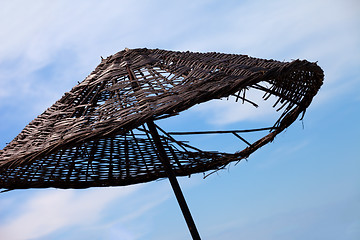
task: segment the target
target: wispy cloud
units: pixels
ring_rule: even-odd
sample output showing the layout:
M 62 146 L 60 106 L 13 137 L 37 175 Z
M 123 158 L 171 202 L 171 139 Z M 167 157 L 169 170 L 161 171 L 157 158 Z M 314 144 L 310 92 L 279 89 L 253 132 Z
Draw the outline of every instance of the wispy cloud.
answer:
M 18 239 L 35 239 L 46 235 L 59 229 L 69 226 L 79 224 L 83 222 L 92 222 L 98 220 L 101 212 L 113 201 L 128 197 L 132 195 L 141 188 L 139 184 L 131 187 L 99 189 L 93 189 L 84 191 L 66 190 L 50 190 L 32 196 L 21 205 L 21 213 L 4 224 L 0 225 L 0 236 L 4 239 Z
M 303 141 L 297 142 L 296 142 L 295 146 L 290 143 L 285 143 L 284 142 L 282 146 L 279 146 L 269 153 L 266 160 L 259 163 L 257 165 L 261 168 L 269 168 L 283 164 L 286 158 L 287 157 L 291 158 L 289 157 L 300 155 L 299 152 L 300 151 L 310 144 L 311 141 L 307 140 L 303 140 Z
M 272 106 L 275 102 L 273 97 L 269 98 L 266 102 L 262 97 L 263 93 L 257 90 L 252 89 L 247 92 L 246 97 L 249 100 L 259 105 L 256 107 L 251 104 L 247 102 L 243 102 L 240 98 L 237 102 L 235 97 L 225 98 L 218 100 L 213 100 L 209 102 L 195 106 L 195 107 L 190 110 L 207 116 L 210 116 L 207 121 L 211 124 L 219 126 L 222 126 L 233 123 L 246 120 L 246 121 L 265 122 L 269 120 L 274 120 L 279 117 L 275 110 Z
M 210 38 L 205 35 L 199 37 L 198 41 L 184 43 L 190 45 L 195 44 L 194 48 L 207 49 L 222 49 L 226 51 L 235 51 L 263 58 L 271 58 L 289 61 L 299 58 L 311 61 L 319 61 L 319 65 L 325 70 L 325 83 L 318 96 L 314 100 L 315 104 L 321 105 L 333 98 L 346 92 L 359 82 L 356 74 L 350 74 L 357 72 L 360 67 L 358 59 L 360 52 L 360 32 L 357 27 L 360 23 L 359 12 L 359 4 L 354 1 L 348 1 L 342 2 L 317 0 L 308 4 L 303 1 L 284 1 L 253 1 L 247 4 L 240 4 L 229 11 L 223 21 L 223 28 L 217 29 L 219 33 Z M 236 104 L 230 104 L 217 101 L 213 101 L 196 108 L 203 114 L 216 117 L 210 118 L 209 123 L 217 125 L 224 125 L 245 120 L 264 119 L 272 119 L 270 108 L 256 109 L 249 106 L 240 106 Z M 340 82 L 345 72 L 351 78 L 346 83 Z
M 100 61 L 100 56 L 105 57 L 125 48 L 148 47 L 173 48 L 189 32 L 197 31 L 192 27 L 193 23 L 187 20 L 195 16 L 201 17 L 197 10 L 206 2 L 188 1 L 175 4 L 164 1 L 156 2 L 145 0 L 135 4 L 131 1 L 83 1 L 75 3 L 71 1 L 35 1 L 31 2 L 14 0 L 2 3 L 0 18 L 1 39 L 0 52 L 0 107 L 9 102 L 21 104 L 32 98 L 32 105 L 26 110 L 40 114 L 42 109 L 61 97 L 62 93 L 68 90 L 90 73 Z M 37 75 L 48 70 L 50 75 L 42 76 Z M 180 10 L 181 14 L 174 18 L 174 13 Z
M 63 231 L 67 239 L 79 239 L 78 234 L 82 234 L 83 231 L 87 231 L 84 237 L 98 236 L 102 239 L 122 239 L 131 240 L 140 239 L 150 231 L 153 223 L 146 219 L 152 219 L 148 216 L 156 215 L 156 209 L 172 196 L 168 181 L 151 184 L 139 184 L 125 187 L 103 188 L 98 188 L 82 190 L 63 190 L 55 189 L 44 191 L 37 191 L 28 194 L 22 193 L 24 198 L 19 208 L 19 195 L 8 199 L 1 199 L 0 213 L 3 219 L 0 223 L 0 236 L 5 239 L 10 240 L 45 239 L 57 239 L 57 232 Z M 136 228 L 126 228 L 132 222 L 137 222 Z M 14 208 L 18 208 L 10 212 L 8 210 Z M 63 229 L 72 229 L 70 232 Z
M 135 6 L 130 4 L 130 1 L 122 1 L 120 8 L 114 8 L 111 2 L 82 1 L 79 5 L 74 4 L 69 1 L 54 1 L 50 2 L 40 1 L 8 1 L 2 5 L 0 21 L 2 43 L 0 47 L 0 61 L 2 65 L 0 83 L 3 92 L 8 94 L 1 94 L 2 99 L 14 97 L 14 95 L 27 95 L 35 93 L 39 95 L 45 95 L 41 100 L 45 97 L 54 101 L 51 96 L 55 93 L 59 99 L 65 87 L 69 87 L 82 80 L 79 76 L 79 68 L 84 78 L 89 72 L 89 66 L 95 66 L 100 60 L 100 55 L 109 53 L 109 42 L 113 42 L 112 47 L 118 43 L 118 48 L 123 47 L 126 36 L 131 27 L 125 21 L 131 17 L 130 11 L 134 11 Z M 40 70 L 56 61 L 60 61 L 67 61 L 66 67 L 58 71 L 58 75 L 47 76 L 47 81 L 36 75 L 36 71 Z M 115 18 L 119 29 L 113 30 Z M 72 53 L 71 56 L 61 54 L 66 51 Z M 42 86 L 48 86 L 45 92 Z M 117 41 L 112 38 L 122 39 Z
M 0 23 L 2 44 L 0 46 L 0 63 L 13 62 L 0 69 L 0 104 L 16 100 L 16 95 L 24 97 L 18 101 L 26 101 L 26 97 L 38 99 L 31 109 L 37 112 L 52 103 L 77 82 L 82 80 L 100 60 L 100 55 L 107 56 L 127 47 L 160 47 L 199 51 L 222 51 L 243 53 L 265 58 L 274 58 L 280 60 L 290 60 L 294 58 L 306 58 L 312 61 L 317 61 L 329 71 L 338 72 L 356 59 L 353 48 L 359 52 L 359 33 L 355 29 L 359 20 L 354 2 L 348 1 L 341 2 L 320 0 L 312 1 L 310 5 L 303 1 L 257 1 L 219 6 L 217 2 L 189 1 L 184 4 L 161 1 L 155 2 L 145 0 L 136 5 L 129 1 L 116 2 L 112 1 L 82 1 L 77 4 L 69 1 L 31 1 L 9 1 L 3 4 Z M 46 83 L 34 73 L 59 60 L 64 62 L 63 68 L 47 78 Z M 327 82 L 338 81 L 333 74 L 328 74 Z M 222 18 L 212 17 L 214 13 L 222 14 Z M 330 90 L 321 94 L 336 94 Z M 67 51 L 72 54 L 64 55 L 60 54 Z M 213 7 L 213 11 L 205 11 Z

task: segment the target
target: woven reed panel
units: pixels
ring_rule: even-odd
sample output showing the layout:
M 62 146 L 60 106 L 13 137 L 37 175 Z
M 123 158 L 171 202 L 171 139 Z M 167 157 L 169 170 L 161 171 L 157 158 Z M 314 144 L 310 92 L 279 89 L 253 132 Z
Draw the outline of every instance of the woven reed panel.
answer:
M 95 186 L 116 186 L 144 182 L 166 177 L 151 136 L 144 124 L 148 121 L 170 117 L 199 103 L 234 95 L 243 100 L 247 89 L 254 88 L 263 91 L 265 100 L 270 96 L 276 96 L 282 113 L 271 132 L 249 146 L 234 153 L 206 152 L 177 141 L 168 134 L 161 132 L 161 140 L 175 173 L 182 176 L 221 168 L 232 161 L 239 161 L 270 141 L 293 122 L 309 105 L 323 83 L 323 72 L 317 64 L 304 61 L 283 62 L 253 58 L 244 55 L 213 53 L 178 52 L 155 49 L 126 49 L 103 60 L 88 77 L 70 91 L 65 93 L 62 98 L 26 126 L 19 135 L 0 152 L 0 188 L 8 189 L 53 187 L 62 188 L 83 188 Z

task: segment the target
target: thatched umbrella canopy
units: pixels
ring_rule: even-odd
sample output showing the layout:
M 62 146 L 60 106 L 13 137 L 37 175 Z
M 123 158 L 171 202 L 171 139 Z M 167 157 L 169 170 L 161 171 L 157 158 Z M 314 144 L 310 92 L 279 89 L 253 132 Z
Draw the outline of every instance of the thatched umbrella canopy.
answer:
M 160 178 L 169 177 L 168 171 L 172 171 L 174 175 L 180 176 L 220 169 L 232 162 L 246 158 L 260 147 L 273 140 L 275 136 L 295 121 L 307 108 L 323 83 L 323 72 L 317 64 L 298 60 L 290 62 L 283 62 L 253 58 L 244 55 L 213 53 L 178 52 L 155 49 L 126 49 L 103 60 L 90 75 L 54 104 L 25 127 L 19 135 L 0 151 L 0 188 L 9 189 L 44 188 L 50 187 L 63 188 L 84 188 L 100 186 L 119 186 L 151 181 Z M 258 129 L 247 129 L 242 131 L 262 131 L 267 129 L 266 135 L 251 144 L 239 135 L 241 131 L 230 131 L 248 145 L 234 153 L 206 151 L 194 147 L 175 139 L 176 134 L 196 134 L 200 132 L 182 133 L 168 133 L 155 124 L 156 120 L 171 117 L 199 103 L 231 96 L 256 106 L 244 93 L 251 89 L 263 91 L 265 100 L 272 96 L 277 99 L 274 105 L 281 112 L 280 117 L 270 128 Z

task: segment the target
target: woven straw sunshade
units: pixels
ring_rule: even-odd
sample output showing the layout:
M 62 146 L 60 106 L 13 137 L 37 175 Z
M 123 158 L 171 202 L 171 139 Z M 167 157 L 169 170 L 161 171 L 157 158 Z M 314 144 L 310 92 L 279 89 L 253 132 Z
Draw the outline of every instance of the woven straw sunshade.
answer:
M 323 72 L 317 64 L 298 60 L 290 62 L 283 62 L 253 58 L 244 55 L 213 53 L 178 52 L 155 49 L 126 49 L 103 60 L 90 75 L 54 104 L 25 127 L 19 135 L 0 151 L 0 188 L 7 189 L 45 188 L 49 187 L 64 188 L 83 188 L 99 186 L 118 186 L 151 181 L 157 179 L 167 177 L 154 140 L 146 123 L 173 116 L 197 104 L 233 95 L 242 102 L 247 101 L 245 93 L 250 89 L 256 89 L 264 92 L 266 100 L 270 95 L 277 98 L 275 104 L 281 113 L 279 118 L 267 132 L 265 136 L 234 153 L 214 152 L 201 150 L 176 140 L 174 135 L 169 134 L 156 126 L 160 136 L 160 140 L 175 175 L 182 176 L 219 169 L 234 161 L 238 161 L 247 157 L 256 150 L 270 141 L 297 119 L 300 114 L 305 112 L 323 82 Z

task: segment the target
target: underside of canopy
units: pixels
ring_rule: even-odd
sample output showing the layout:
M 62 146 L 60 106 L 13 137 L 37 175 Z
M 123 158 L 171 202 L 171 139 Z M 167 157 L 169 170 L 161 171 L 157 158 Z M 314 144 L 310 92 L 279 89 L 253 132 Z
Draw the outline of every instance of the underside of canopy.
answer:
M 118 186 L 150 181 L 167 176 L 151 135 L 145 122 L 171 117 L 197 104 L 216 99 L 233 96 L 239 102 L 258 105 L 247 98 L 247 92 L 253 89 L 264 92 L 264 100 L 275 97 L 274 107 L 280 112 L 280 118 L 269 128 L 243 131 L 267 131 L 264 136 L 250 143 L 243 139 L 238 132 L 231 132 L 246 143 L 246 147 L 234 153 L 201 150 L 184 142 L 176 140 L 176 133 L 172 134 L 168 133 L 157 126 L 162 144 L 175 174 L 180 176 L 220 169 L 233 161 L 238 161 L 245 158 L 262 146 L 273 140 L 275 136 L 289 126 L 305 111 L 320 88 L 323 80 L 323 72 L 317 64 L 304 61 L 283 62 L 253 58 L 243 55 L 215 53 L 176 52 L 156 49 L 127 49 L 102 60 L 99 66 L 83 81 L 25 127 L 21 133 L 0 152 L 0 188 L 7 189 L 56 187 L 56 188 L 83 188 L 99 186 Z

